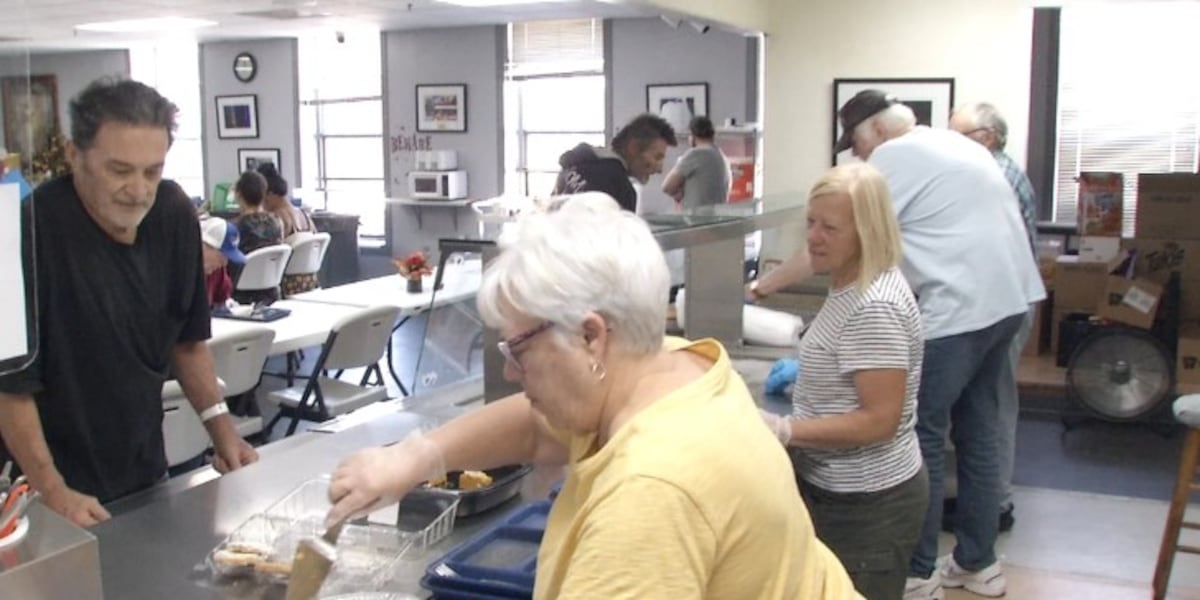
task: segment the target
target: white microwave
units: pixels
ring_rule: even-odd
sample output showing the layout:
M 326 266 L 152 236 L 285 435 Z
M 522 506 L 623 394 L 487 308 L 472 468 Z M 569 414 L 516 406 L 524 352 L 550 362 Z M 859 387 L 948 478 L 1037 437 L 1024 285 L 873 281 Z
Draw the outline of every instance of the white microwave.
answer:
M 455 170 L 451 171 L 411 171 L 408 176 L 409 196 L 415 199 L 449 200 L 466 198 L 468 194 L 467 172 L 463 170 Z

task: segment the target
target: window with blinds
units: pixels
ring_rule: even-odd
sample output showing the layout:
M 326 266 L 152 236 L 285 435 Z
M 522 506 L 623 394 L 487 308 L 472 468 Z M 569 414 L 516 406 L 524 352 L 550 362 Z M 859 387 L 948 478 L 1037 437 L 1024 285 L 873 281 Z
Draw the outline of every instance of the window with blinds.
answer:
M 518 79 L 523 77 L 580 72 L 600 72 L 603 67 L 603 32 L 601 19 L 577 19 L 515 23 L 510 26 L 510 50 L 507 71 L 509 77 Z
M 1119 172 L 1124 174 L 1124 236 L 1134 235 L 1138 173 L 1196 172 L 1200 134 L 1200 78 L 1195 75 L 1196 46 L 1194 32 L 1200 28 L 1200 4 L 1164 3 L 1097 3 L 1063 8 L 1060 35 L 1057 162 L 1055 187 L 1055 221 L 1072 223 L 1076 220 L 1077 177 L 1080 172 Z
M 558 159 L 563 152 L 582 142 L 603 146 L 605 142 L 605 89 L 602 21 L 597 19 L 513 23 L 509 29 L 510 41 L 504 93 L 505 115 L 505 191 L 510 193 L 538 196 L 547 195 L 552 191 L 559 168 Z

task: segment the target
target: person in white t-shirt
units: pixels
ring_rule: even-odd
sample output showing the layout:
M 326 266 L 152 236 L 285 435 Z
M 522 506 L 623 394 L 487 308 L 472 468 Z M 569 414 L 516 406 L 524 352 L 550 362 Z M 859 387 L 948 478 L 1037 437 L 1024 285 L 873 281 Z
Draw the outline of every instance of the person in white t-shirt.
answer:
M 929 476 L 930 499 L 920 541 L 910 564 L 905 599 L 943 599 L 943 587 L 962 587 L 984 596 L 1001 596 L 1007 585 L 995 553 L 1001 490 L 997 444 L 998 420 L 996 391 L 1009 345 L 1031 303 L 1043 299 L 1045 295 L 1011 187 L 986 149 L 955 132 L 918 126 L 912 110 L 885 92 L 866 89 L 838 110 L 844 133 L 835 147 L 835 153 L 852 148 L 855 155 L 880 170 L 887 180 L 903 238 L 902 271 L 918 299 L 926 341 L 918 403 L 917 433 Z M 957 544 L 951 557 L 937 561 L 937 538 L 942 512 L 945 439 L 948 430 L 957 452 L 958 495 Z M 757 299 L 813 273 L 808 250 L 803 250 L 747 288 L 750 295 Z

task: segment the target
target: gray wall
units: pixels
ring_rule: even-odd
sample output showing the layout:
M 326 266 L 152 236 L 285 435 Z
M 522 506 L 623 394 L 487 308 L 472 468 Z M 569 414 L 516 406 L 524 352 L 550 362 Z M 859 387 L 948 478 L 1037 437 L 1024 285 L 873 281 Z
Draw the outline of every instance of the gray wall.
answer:
M 210 193 L 217 182 L 235 182 L 238 176 L 237 153 L 238 148 L 272 148 L 280 150 L 280 174 L 294 186 L 300 181 L 299 137 L 299 118 L 298 41 L 290 39 L 246 40 L 204 43 L 200 47 L 200 61 L 206 194 Z M 218 139 L 216 96 L 256 94 L 259 138 Z M 255 57 L 258 69 L 255 78 L 246 84 L 234 78 L 232 66 L 235 55 L 247 51 Z
M 26 55 L 8 55 L 0 57 L 0 76 L 56 75 L 59 122 L 62 132 L 69 137 L 68 103 L 92 81 L 103 76 L 128 77 L 130 69 L 128 50 L 100 50 L 96 51 L 35 54 Z M 3 131 L 0 127 L 0 143 L 3 143 Z
M 502 83 L 506 45 L 506 30 L 503 25 L 385 32 L 382 45 L 384 77 L 384 122 L 387 138 L 385 172 L 389 197 L 402 199 L 407 193 L 407 175 L 414 167 L 413 146 L 440 150 L 457 149 L 460 169 L 468 171 L 469 198 L 488 198 L 501 194 L 503 187 L 503 110 Z M 474 237 L 477 228 L 474 212 L 468 208 L 439 207 L 418 209 L 391 205 L 389 218 L 392 253 L 398 256 L 418 249 L 435 250 L 438 237 Z M 422 133 L 416 131 L 416 107 L 415 88 L 416 84 L 467 84 L 467 131 L 463 133 Z
M 610 75 L 612 134 L 631 118 L 646 111 L 646 85 L 651 84 L 694 83 L 708 83 L 708 114 L 719 127 L 729 117 L 743 123 L 755 117 L 756 48 L 752 38 L 714 28 L 703 35 L 685 23 L 674 29 L 658 18 L 612 20 L 609 30 L 610 58 L 606 68 Z M 672 209 L 673 201 L 660 191 L 663 175 L 652 177 L 643 191 L 640 211 L 645 212 L 665 212 Z M 663 170 L 668 172 L 685 148 L 685 139 L 681 135 L 680 146 L 669 151 Z

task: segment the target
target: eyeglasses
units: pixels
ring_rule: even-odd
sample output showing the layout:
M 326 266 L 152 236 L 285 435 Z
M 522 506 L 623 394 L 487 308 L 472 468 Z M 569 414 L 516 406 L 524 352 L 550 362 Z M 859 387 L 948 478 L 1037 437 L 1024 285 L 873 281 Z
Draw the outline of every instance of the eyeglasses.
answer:
M 510 365 L 520 374 L 525 372 L 513 350 L 513 348 L 523 343 L 554 326 L 554 323 L 550 321 L 545 321 L 538 325 L 538 326 L 497 343 L 497 349 Z
M 969 131 L 963 132 L 962 131 L 962 135 L 969 137 L 977 133 L 984 132 L 989 132 L 993 129 L 986 127 L 980 127 Z

